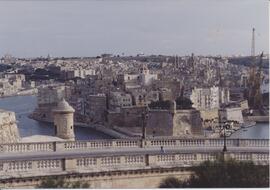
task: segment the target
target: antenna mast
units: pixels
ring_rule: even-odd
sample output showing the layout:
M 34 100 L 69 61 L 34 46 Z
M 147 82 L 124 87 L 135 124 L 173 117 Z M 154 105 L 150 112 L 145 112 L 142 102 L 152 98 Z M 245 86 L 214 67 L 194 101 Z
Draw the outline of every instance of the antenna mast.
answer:
M 252 41 L 251 52 L 251 56 L 254 57 L 255 55 L 255 28 L 253 28 L 252 31 Z

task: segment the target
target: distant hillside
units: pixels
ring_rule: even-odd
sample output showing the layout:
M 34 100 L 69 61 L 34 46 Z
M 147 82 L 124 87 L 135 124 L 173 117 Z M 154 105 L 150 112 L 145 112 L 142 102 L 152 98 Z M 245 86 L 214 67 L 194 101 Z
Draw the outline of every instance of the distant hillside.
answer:
M 229 62 L 233 64 L 239 65 L 250 66 L 253 64 L 253 60 L 252 57 L 248 56 L 250 57 L 241 57 L 233 58 L 229 58 Z M 262 67 L 265 68 L 269 68 L 269 59 L 267 58 L 268 59 L 263 59 Z M 259 64 L 259 57 L 257 57 L 256 60 L 256 64 Z

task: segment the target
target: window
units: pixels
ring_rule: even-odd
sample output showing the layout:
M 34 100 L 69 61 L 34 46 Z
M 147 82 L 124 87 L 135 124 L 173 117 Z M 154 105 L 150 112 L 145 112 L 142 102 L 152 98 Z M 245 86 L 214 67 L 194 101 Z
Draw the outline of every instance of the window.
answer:
M 73 126 L 71 126 L 71 129 L 73 129 Z

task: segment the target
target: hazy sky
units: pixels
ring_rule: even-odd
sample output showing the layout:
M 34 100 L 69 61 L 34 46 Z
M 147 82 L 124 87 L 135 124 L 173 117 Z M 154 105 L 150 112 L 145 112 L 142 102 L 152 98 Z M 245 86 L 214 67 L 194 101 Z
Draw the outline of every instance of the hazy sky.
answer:
M 54 56 L 94 56 L 104 53 L 134 55 L 141 52 L 148 54 L 184 55 L 193 53 L 204 55 L 223 55 L 240 54 L 249 55 L 251 50 L 251 35 L 252 27 L 256 27 L 256 53 L 263 51 L 268 52 L 269 35 L 268 0 L 65 0 L 0 0 L 0 57 L 6 53 L 21 57 L 46 56 L 50 54 Z

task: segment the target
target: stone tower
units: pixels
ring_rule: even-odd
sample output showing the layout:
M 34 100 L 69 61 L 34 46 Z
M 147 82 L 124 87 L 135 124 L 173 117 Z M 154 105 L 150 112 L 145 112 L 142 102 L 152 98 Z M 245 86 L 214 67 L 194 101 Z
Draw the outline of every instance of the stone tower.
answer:
M 58 104 L 56 108 L 53 111 L 54 119 L 55 135 L 60 138 L 70 140 L 75 140 L 74 129 L 74 120 L 73 116 L 75 111 L 68 103 L 65 99 L 62 99 Z

